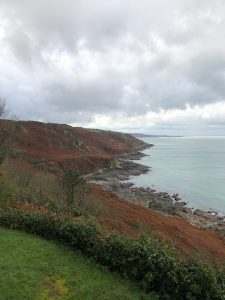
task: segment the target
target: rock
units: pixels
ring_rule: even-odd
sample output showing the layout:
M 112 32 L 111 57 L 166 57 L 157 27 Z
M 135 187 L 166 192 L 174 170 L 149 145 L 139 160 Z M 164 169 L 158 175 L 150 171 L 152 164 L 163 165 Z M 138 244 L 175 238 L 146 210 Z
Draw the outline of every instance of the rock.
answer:
M 173 194 L 172 197 L 172 199 L 173 197 L 175 201 L 180 201 L 182 199 L 180 198 L 178 193 L 175 194 Z
M 206 212 L 209 214 L 214 215 L 218 215 L 218 212 L 212 211 L 214 210 L 210 210 Z
M 204 214 L 205 214 L 203 210 L 199 209 L 197 209 L 192 213 L 195 215 L 199 216 L 203 216 L 204 218 Z
M 134 186 L 134 183 L 130 182 L 126 183 L 122 183 L 121 182 L 120 187 L 124 188 L 128 188 Z
M 181 210 L 183 212 L 186 214 L 192 214 L 192 212 L 190 208 L 186 207 L 182 207 Z
M 108 178 L 103 174 L 99 174 L 91 176 L 91 179 L 103 181 L 108 181 Z

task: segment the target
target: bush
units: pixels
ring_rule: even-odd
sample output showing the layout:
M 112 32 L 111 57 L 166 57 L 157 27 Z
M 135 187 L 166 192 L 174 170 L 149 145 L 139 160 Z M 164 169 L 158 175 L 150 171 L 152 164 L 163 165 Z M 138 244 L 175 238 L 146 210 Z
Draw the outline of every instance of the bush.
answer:
M 75 205 L 79 207 L 80 206 L 84 206 L 86 201 L 86 193 L 87 191 L 86 182 L 82 175 L 78 172 L 74 170 L 68 170 L 70 171 L 66 171 L 63 177 L 63 189 L 65 194 L 65 198 L 68 205 L 71 206 Z
M 192 260 L 180 261 L 177 257 L 175 250 L 156 239 L 150 236 L 144 236 L 140 239 L 131 239 L 120 236 L 114 233 L 109 235 L 102 231 L 93 221 L 75 220 L 70 218 L 60 217 L 52 214 L 30 213 L 15 210 L 7 211 L 0 211 L 0 225 L 10 228 L 21 229 L 31 233 L 39 235 L 49 239 L 55 240 L 63 244 L 82 251 L 85 254 L 91 257 L 101 265 L 106 267 L 111 271 L 117 272 L 123 276 L 139 283 L 145 291 L 151 292 L 153 291 L 158 292 L 162 295 L 162 299 L 225 299 L 225 271 L 217 269 L 209 265 Z
M 3 208 L 11 207 L 15 207 L 16 205 L 18 193 L 18 187 L 13 183 L 15 182 L 11 181 L 5 173 L 5 169 L 3 165 L 0 165 L 0 207 Z
M 12 163 L 6 160 L 0 167 L 0 207 L 6 209 L 4 208 L 16 207 L 20 208 L 30 204 L 34 207 L 60 213 L 63 212 L 67 215 L 70 215 L 74 217 L 83 215 L 84 216 L 92 216 L 99 217 L 103 210 L 105 204 L 97 204 L 92 202 L 88 196 L 89 189 L 85 179 L 78 173 L 79 180 L 76 181 L 76 184 L 72 181 L 75 185 L 73 193 L 74 200 L 70 203 L 66 198 L 65 186 L 63 186 L 63 180 L 48 172 L 41 171 L 35 172 L 32 170 L 23 170 L 19 162 L 17 163 Z M 69 175 L 71 173 L 66 173 L 64 180 L 68 182 L 65 178 L 67 176 L 71 179 Z
M 15 165 L 11 164 L 5 161 L 0 167 L 0 207 L 15 207 L 16 205 L 20 206 L 24 203 L 31 203 L 39 207 L 46 207 L 49 209 L 54 211 L 62 207 L 63 204 L 61 200 L 62 198 L 62 193 L 59 186 L 58 180 L 54 177 L 49 174 L 43 172 L 37 173 L 31 172 L 25 172 Z

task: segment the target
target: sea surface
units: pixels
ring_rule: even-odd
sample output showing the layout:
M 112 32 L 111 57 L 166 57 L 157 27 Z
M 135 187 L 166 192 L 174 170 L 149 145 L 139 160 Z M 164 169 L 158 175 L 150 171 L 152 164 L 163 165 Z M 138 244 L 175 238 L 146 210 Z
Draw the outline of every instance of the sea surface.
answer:
M 148 155 L 137 162 L 151 167 L 151 171 L 147 174 L 145 174 L 131 178 L 131 181 L 137 186 L 146 186 L 151 187 L 159 191 L 165 191 L 171 194 L 175 193 L 179 193 L 183 200 L 188 201 L 188 207 L 199 208 L 209 210 L 215 210 L 225 215 L 225 137 L 177 137 L 161 138 L 158 137 L 154 138 L 143 138 L 144 141 L 155 145 L 143 152 Z

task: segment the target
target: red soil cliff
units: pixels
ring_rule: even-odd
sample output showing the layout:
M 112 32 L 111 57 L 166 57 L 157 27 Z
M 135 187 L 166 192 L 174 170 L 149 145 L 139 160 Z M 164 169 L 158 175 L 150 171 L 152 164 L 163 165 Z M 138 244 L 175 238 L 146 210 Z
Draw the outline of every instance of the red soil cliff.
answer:
M 10 135 L 12 143 L 14 158 L 21 158 L 32 166 L 41 167 L 47 166 L 49 170 L 55 171 L 64 170 L 70 168 L 76 168 L 82 173 L 87 173 L 92 172 L 97 168 L 108 167 L 113 157 L 119 154 L 128 152 L 132 149 L 142 146 L 144 143 L 130 135 L 122 133 L 109 131 L 95 130 L 73 127 L 63 124 L 54 124 L 29 121 L 21 121 L 17 122 L 13 121 L 6 121 L 0 120 L 0 128 L 10 128 Z

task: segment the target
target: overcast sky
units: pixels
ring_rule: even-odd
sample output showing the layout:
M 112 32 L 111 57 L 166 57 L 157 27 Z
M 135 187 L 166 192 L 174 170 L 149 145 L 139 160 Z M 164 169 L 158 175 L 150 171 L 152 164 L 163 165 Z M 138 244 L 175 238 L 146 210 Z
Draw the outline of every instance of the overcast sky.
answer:
M 0 0 L 0 97 L 3 97 L 19 119 L 64 123 L 80 126 L 129 131 L 169 134 L 204 134 L 225 134 L 225 0 L 219 0 L 103 0 Z

